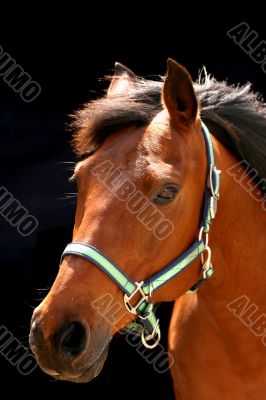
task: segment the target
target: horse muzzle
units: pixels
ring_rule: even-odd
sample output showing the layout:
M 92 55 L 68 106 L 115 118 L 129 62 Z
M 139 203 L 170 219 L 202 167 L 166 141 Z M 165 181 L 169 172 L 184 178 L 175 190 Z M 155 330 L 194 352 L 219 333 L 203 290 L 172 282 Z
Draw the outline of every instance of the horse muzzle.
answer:
M 95 331 L 92 333 L 86 321 L 73 321 L 63 323 L 53 334 L 48 336 L 44 334 L 43 323 L 40 318 L 33 316 L 29 339 L 31 348 L 36 357 L 40 367 L 43 371 L 58 380 L 65 380 L 80 383 L 89 381 L 96 377 L 102 369 L 108 353 L 108 346 L 112 336 L 108 330 Z

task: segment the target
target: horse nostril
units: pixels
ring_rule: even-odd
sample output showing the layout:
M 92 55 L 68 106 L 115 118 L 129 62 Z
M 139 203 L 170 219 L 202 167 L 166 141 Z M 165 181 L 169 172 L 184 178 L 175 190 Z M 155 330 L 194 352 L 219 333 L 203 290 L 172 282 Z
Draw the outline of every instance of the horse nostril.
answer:
M 72 322 L 67 324 L 62 327 L 60 341 L 61 349 L 64 356 L 69 357 L 75 357 L 79 355 L 85 348 L 88 339 L 87 332 L 85 328 L 81 323 L 77 322 Z

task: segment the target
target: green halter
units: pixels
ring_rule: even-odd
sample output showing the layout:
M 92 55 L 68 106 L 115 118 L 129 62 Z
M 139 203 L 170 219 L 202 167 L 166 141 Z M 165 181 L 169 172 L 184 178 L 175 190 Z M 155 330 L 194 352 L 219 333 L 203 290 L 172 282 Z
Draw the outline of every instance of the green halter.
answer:
M 219 177 L 220 171 L 215 167 L 214 160 L 214 153 L 210 134 L 207 127 L 202 123 L 202 132 L 205 140 L 208 169 L 208 176 L 205 193 L 203 216 L 199 231 L 199 236 L 185 252 L 150 278 L 144 281 L 139 282 L 135 282 L 128 277 L 114 262 L 109 259 L 100 251 L 94 247 L 88 244 L 73 242 L 67 245 L 61 257 L 61 263 L 65 256 L 70 254 L 79 256 L 93 263 L 111 279 L 124 292 L 124 303 L 128 312 L 137 316 L 140 318 L 140 322 L 143 327 L 142 332 L 142 342 L 148 348 L 152 348 L 156 347 L 160 340 L 161 334 L 158 320 L 153 309 L 153 303 L 148 300 L 152 295 L 153 291 L 164 285 L 183 271 L 199 256 L 201 256 L 202 266 L 202 276 L 198 282 L 191 288 L 189 292 L 195 292 L 202 283 L 212 275 L 213 269 L 211 262 L 211 251 L 208 245 L 208 236 L 211 220 L 215 217 L 217 205 L 217 201 L 219 197 Z M 136 303 L 132 304 L 137 293 L 138 299 Z M 207 252 L 207 257 L 205 261 L 203 252 Z M 203 240 L 203 233 L 205 237 Z

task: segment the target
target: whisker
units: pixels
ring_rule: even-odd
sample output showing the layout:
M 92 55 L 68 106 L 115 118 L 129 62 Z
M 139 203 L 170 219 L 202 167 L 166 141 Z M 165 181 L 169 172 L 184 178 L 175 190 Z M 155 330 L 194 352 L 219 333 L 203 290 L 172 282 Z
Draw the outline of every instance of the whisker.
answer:
M 25 300 L 24 301 L 24 302 L 29 308 L 34 309 L 37 307 L 35 306 L 34 306 Z M 37 299 L 32 299 L 35 300 Z
M 65 195 L 65 197 L 60 198 L 62 199 L 67 199 L 76 198 L 77 197 L 77 193 L 72 193 L 74 194 Z
M 43 300 L 45 297 L 46 296 L 39 298 L 33 298 L 32 301 L 35 301 L 39 303 L 39 302 L 43 301 Z M 35 305 L 34 308 L 36 307 Z M 29 303 L 28 305 L 30 305 Z
M 46 287 L 48 288 L 33 288 L 34 290 L 41 291 L 49 291 L 51 287 Z
M 64 197 L 60 197 L 59 200 L 64 200 L 77 199 L 78 194 L 76 193 L 67 193 L 69 194 L 65 194 Z
M 74 161 L 63 161 L 56 163 L 56 165 L 63 164 L 70 164 L 74 165 L 77 163 Z

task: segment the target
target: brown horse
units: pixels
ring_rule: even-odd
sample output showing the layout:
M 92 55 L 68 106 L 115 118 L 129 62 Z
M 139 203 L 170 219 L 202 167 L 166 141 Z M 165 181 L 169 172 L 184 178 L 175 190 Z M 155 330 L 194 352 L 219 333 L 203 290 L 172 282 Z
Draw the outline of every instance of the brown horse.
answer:
M 89 381 L 99 374 L 105 361 L 111 337 L 139 315 L 144 327 L 143 343 L 153 348 L 160 340 L 159 325 L 151 305 L 162 301 L 175 301 L 169 331 L 169 351 L 174 360 L 171 369 L 176 399 L 197 399 L 264 400 L 266 391 L 266 347 L 265 288 L 266 204 L 264 195 L 266 170 L 266 120 L 265 105 L 250 89 L 250 85 L 233 87 L 224 82 L 218 82 L 208 76 L 193 85 L 187 70 L 172 60 L 168 60 L 168 71 L 164 82 L 137 78 L 132 72 L 118 63 L 106 96 L 87 104 L 75 117 L 74 147 L 80 159 L 75 169 L 74 178 L 78 187 L 78 199 L 72 245 L 66 248 L 57 277 L 48 295 L 34 312 L 31 326 L 30 343 L 41 368 L 56 379 L 83 382 Z M 104 318 L 101 309 L 116 306 L 116 318 Z M 217 216 L 214 220 L 219 187 L 218 169 L 222 172 Z M 202 127 L 203 120 L 212 133 L 210 141 L 207 128 Z M 212 267 L 211 260 L 214 266 L 214 275 L 208 280 Z M 195 289 L 206 280 L 199 290 Z M 192 286 L 194 291 L 187 293 Z

